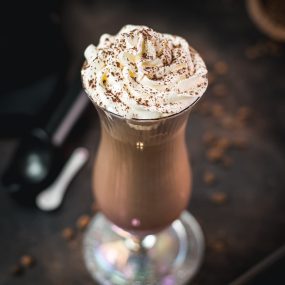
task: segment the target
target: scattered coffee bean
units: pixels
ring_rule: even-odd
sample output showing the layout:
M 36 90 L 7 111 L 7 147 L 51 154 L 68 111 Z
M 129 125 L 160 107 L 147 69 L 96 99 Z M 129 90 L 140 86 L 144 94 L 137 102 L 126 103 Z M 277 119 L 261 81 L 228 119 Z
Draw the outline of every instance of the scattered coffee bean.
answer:
M 217 162 L 221 161 L 222 158 L 224 154 L 224 151 L 222 149 L 215 147 L 213 147 L 209 149 L 206 153 L 206 155 L 209 161 L 213 162 Z
M 216 176 L 214 175 L 215 174 L 209 171 L 205 171 L 204 175 L 203 176 L 204 183 L 208 186 L 209 186 L 213 185 L 216 181 Z
M 88 225 L 90 221 L 90 217 L 87 215 L 83 215 L 79 217 L 76 223 L 78 229 L 80 230 L 84 230 Z
M 224 204 L 227 200 L 227 196 L 226 193 L 222 192 L 215 192 L 213 193 L 212 193 L 210 197 L 211 201 L 215 204 L 220 205 Z
M 62 236 L 65 240 L 70 241 L 74 239 L 75 235 L 74 230 L 72 228 L 68 227 L 66 228 L 64 228 L 62 232 Z
M 20 264 L 25 268 L 30 268 L 35 265 L 35 260 L 32 256 L 28 255 L 23 255 L 20 259 Z
M 231 144 L 230 140 L 226 137 L 222 137 L 218 139 L 217 139 L 215 143 L 215 147 L 219 148 L 217 149 L 227 150 L 231 145 Z

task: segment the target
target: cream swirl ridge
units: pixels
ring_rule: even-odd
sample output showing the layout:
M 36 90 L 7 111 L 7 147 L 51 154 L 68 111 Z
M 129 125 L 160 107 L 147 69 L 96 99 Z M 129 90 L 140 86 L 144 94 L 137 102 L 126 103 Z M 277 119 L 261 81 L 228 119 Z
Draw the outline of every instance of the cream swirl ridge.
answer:
M 158 33 L 145 26 L 139 26 L 127 25 L 121 29 L 117 35 L 113 36 L 106 34 L 101 36 L 98 46 L 89 45 L 85 51 L 86 60 L 81 71 L 84 89 L 92 101 L 100 107 L 125 118 L 144 119 L 155 119 L 178 113 L 190 106 L 195 104 L 205 91 L 208 83 L 206 66 L 199 54 L 181 37 Z

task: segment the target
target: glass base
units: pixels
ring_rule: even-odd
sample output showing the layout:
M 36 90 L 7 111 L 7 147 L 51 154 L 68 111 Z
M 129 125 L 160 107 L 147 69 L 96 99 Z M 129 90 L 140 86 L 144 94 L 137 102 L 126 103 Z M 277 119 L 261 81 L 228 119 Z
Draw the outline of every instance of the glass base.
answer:
M 204 239 L 202 231 L 199 225 L 193 216 L 186 211 L 166 229 L 153 235 L 148 235 L 141 239 L 137 239 L 136 237 L 112 224 L 103 214 L 99 213 L 93 218 L 85 235 L 84 240 L 84 254 L 86 265 L 93 278 L 103 285 L 150 285 L 154 284 L 173 285 L 177 285 L 184 284 L 193 277 L 199 268 L 203 257 L 204 247 Z

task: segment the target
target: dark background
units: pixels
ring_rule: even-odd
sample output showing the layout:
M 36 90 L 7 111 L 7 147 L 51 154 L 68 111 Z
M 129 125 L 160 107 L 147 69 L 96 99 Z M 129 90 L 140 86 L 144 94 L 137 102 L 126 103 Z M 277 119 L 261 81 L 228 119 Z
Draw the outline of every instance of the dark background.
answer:
M 125 24 L 145 24 L 160 32 L 179 34 L 201 53 L 210 71 L 217 78 L 210 86 L 200 104 L 190 117 L 187 133 L 187 141 L 190 151 L 194 178 L 193 195 L 188 208 L 199 221 L 204 231 L 207 243 L 205 261 L 193 284 L 219 285 L 228 284 L 258 262 L 282 246 L 285 240 L 284 199 L 285 176 L 284 135 L 285 94 L 284 69 L 285 64 L 284 43 L 275 43 L 279 51 L 275 53 L 265 51 L 255 58 L 248 58 L 247 49 L 273 41 L 260 32 L 250 19 L 244 1 L 225 0 L 221 1 L 148 1 L 111 1 L 71 0 L 67 1 L 6 1 L 1 4 L 1 34 L 0 129 L 0 177 L 5 170 L 22 135 L 30 130 L 38 119 L 61 73 L 67 85 L 78 77 L 84 49 L 91 42 L 96 44 L 102 33 L 115 33 Z M 76 219 L 82 214 L 91 214 L 92 197 L 91 192 L 91 182 L 92 161 L 99 139 L 99 123 L 95 111 L 90 107 L 79 123 L 81 131 L 70 138 L 67 145 L 86 146 L 91 150 L 92 156 L 89 162 L 72 183 L 63 206 L 58 212 L 49 214 L 20 206 L 13 201 L 1 185 L 0 192 L 0 285 L 21 284 L 93 284 L 84 266 L 81 251 L 81 234 L 70 244 L 61 238 L 61 230 L 67 226 L 75 227 Z M 232 139 L 243 138 L 248 143 L 245 149 L 231 149 L 228 153 L 234 164 L 229 169 L 209 162 L 205 154 L 207 149 L 201 140 L 206 131 L 212 131 L 215 135 Z M 250 118 L 240 127 L 223 128 L 223 119 L 211 114 L 211 104 L 218 104 L 224 108 L 223 118 L 233 119 L 239 107 L 246 106 L 250 109 Z M 19 277 L 11 276 L 10 270 L 23 254 L 30 254 L 38 260 L 36 266 Z M 203 181 L 203 172 L 211 170 L 217 176 L 217 183 L 209 187 Z M 228 65 L 228 71 L 223 77 L 215 74 L 214 66 L 220 60 Z M 227 87 L 227 96 L 219 98 L 214 93 L 214 85 L 220 83 Z M 213 199 L 213 193 L 223 193 L 225 201 L 218 203 Z M 269 284 L 281 284 L 276 278 Z

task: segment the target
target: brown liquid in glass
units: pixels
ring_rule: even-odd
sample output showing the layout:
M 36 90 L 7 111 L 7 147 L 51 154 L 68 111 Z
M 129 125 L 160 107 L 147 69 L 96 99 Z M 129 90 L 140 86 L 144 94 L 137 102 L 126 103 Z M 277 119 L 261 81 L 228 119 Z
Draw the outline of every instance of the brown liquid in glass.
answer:
M 191 188 L 191 173 L 185 141 L 185 131 L 189 110 L 171 117 L 155 120 L 146 120 L 142 121 L 128 120 L 109 113 L 97 108 L 101 121 L 101 139 L 95 162 L 93 180 L 93 188 L 99 208 L 114 224 L 128 231 L 154 232 L 169 226 L 171 222 L 178 218 L 187 205 Z

